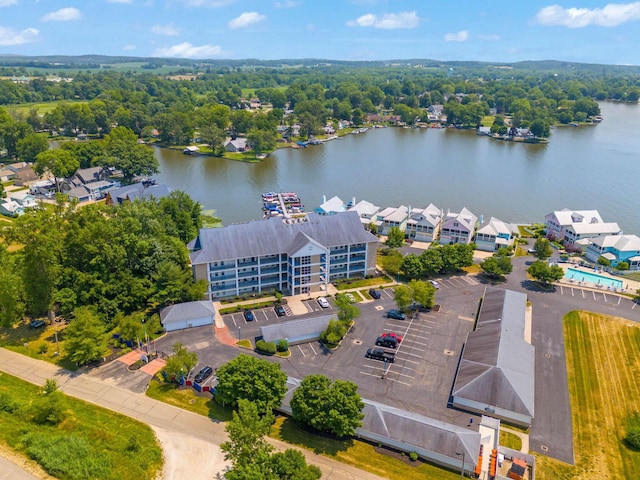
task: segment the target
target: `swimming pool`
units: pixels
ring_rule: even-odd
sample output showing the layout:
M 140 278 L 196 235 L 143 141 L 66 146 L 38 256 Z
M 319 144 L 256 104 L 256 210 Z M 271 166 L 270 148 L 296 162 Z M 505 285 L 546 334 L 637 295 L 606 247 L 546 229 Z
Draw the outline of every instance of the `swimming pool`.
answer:
M 577 282 L 589 283 L 617 289 L 621 289 L 623 286 L 623 281 L 596 274 L 569 268 L 565 273 L 564 279 L 573 280 Z

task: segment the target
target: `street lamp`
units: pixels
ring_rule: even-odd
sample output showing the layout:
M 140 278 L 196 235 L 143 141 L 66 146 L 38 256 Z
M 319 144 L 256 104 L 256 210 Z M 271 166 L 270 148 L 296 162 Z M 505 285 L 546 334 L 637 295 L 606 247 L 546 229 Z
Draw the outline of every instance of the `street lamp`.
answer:
M 242 340 L 241 339 L 241 326 L 238 326 L 238 341 Z
M 456 452 L 456 455 L 459 456 L 461 455 L 462 457 L 461 472 L 461 477 L 459 478 L 463 479 L 464 478 L 465 470 L 465 451 L 461 451 L 463 452 Z

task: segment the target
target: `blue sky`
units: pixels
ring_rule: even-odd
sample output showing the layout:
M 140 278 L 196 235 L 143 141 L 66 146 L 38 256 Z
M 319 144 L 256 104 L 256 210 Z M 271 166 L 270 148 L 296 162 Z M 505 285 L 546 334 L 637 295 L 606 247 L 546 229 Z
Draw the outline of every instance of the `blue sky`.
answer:
M 193 58 L 263 59 L 314 58 L 349 60 L 380 60 L 418 58 L 499 62 L 548 59 L 595 63 L 640 65 L 640 2 L 610 3 L 587 0 L 515 1 L 493 0 L 68 0 L 0 0 L 0 54 L 41 55 L 70 55 L 91 54 Z

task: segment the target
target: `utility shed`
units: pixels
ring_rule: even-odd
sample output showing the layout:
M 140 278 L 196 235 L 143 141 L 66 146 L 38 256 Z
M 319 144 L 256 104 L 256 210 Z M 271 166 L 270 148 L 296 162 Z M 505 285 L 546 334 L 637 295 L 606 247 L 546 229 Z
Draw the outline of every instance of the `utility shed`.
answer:
M 207 301 L 193 301 L 169 306 L 160 311 L 160 315 L 161 323 L 167 332 L 172 331 L 213 324 L 213 319 L 215 314 L 215 310 L 211 302 Z
M 286 339 L 289 345 L 293 345 L 315 341 L 319 339 L 321 334 L 327 327 L 330 321 L 333 316 L 329 315 L 315 317 L 290 321 L 277 324 L 268 325 L 260 328 L 261 334 L 264 340 L 270 342 L 276 342 L 282 339 Z
M 452 403 L 455 407 L 496 417 L 520 425 L 529 426 L 534 416 L 534 386 L 535 348 L 525 340 L 526 304 L 526 295 L 519 292 L 494 288 L 486 288 L 475 331 L 469 333 L 461 355 L 460 364 L 454 382 L 452 397 Z

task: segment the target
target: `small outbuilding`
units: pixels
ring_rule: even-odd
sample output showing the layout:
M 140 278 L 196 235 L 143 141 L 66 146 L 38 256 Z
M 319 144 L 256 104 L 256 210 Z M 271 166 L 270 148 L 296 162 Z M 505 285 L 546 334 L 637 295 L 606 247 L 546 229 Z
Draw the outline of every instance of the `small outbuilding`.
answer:
M 167 332 L 213 324 L 215 312 L 215 310 L 211 302 L 207 301 L 193 301 L 169 306 L 161 310 L 160 315 L 161 322 L 164 328 Z

